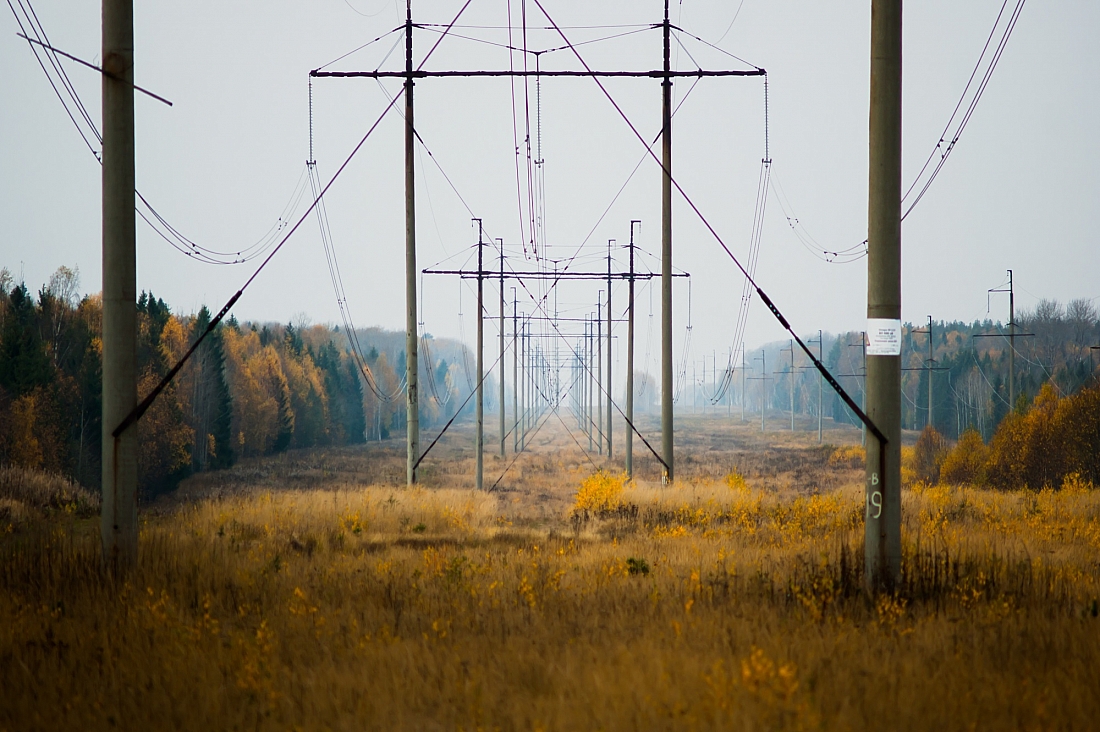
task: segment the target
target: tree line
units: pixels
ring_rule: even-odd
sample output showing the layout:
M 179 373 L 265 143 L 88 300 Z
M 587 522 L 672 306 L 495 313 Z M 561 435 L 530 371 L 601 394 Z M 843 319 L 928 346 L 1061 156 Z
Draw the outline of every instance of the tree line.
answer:
M 1100 385 L 1087 386 L 1072 395 L 1059 395 L 1053 384 L 1047 382 L 1027 406 L 1009 413 L 997 427 L 988 443 L 974 427 L 965 430 L 954 445 L 932 427 L 925 427 L 914 448 L 902 448 L 903 482 L 908 483 L 987 486 L 1002 489 L 1032 489 L 1057 488 L 1069 485 L 1092 488 L 1100 484 Z
M 274 454 L 297 448 L 350 445 L 402 433 L 405 420 L 404 351 L 387 353 L 385 338 L 371 338 L 371 332 L 352 334 L 365 353 L 357 359 L 346 333 L 324 325 L 240 323 L 232 316 L 216 328 L 139 422 L 139 482 L 144 498 L 170 490 L 191 473 L 232 466 L 239 458 Z M 102 406 L 102 296 L 79 294 L 79 271 L 61 266 L 35 295 L 5 269 L 0 270 L 0 463 L 60 473 L 94 490 L 101 486 Z M 151 391 L 210 323 L 211 313 L 205 306 L 195 315 L 179 315 L 154 294 L 142 292 L 135 304 L 138 318 L 137 353 L 139 399 Z M 421 400 L 421 424 L 430 429 L 450 418 L 473 386 L 461 383 L 456 344 L 425 337 L 425 344 L 452 357 L 433 360 L 427 393 Z
M 946 321 L 932 322 L 931 362 L 927 323 L 902 325 L 902 428 L 919 431 L 930 423 L 940 434 L 953 440 L 974 429 L 987 443 L 1008 414 L 1024 412 L 1046 384 L 1059 396 L 1070 396 L 1100 378 L 1100 315 L 1091 300 L 1078 299 L 1064 305 L 1055 300 L 1041 300 L 1034 309 L 1016 313 L 1015 404 L 1009 388 L 1010 350 L 1009 327 L 988 319 L 974 322 Z M 677 381 L 677 409 L 722 411 L 742 406 L 757 415 L 763 403 L 768 412 L 790 413 L 792 402 L 797 415 L 815 417 L 819 414 L 836 422 L 860 427 L 856 417 L 826 385 L 819 405 L 818 372 L 796 346 L 792 363 L 789 341 L 781 341 L 747 353 L 744 363 L 732 362 L 734 371 L 725 392 L 719 387 L 727 365 L 717 355 L 703 359 L 699 373 L 682 371 Z M 852 331 L 835 335 L 822 333 L 823 363 L 858 404 L 864 404 L 864 333 Z M 644 413 L 655 397 L 651 375 L 635 372 L 635 408 Z M 928 419 L 928 394 L 932 388 L 932 420 Z M 817 353 L 816 337 L 804 338 Z
M 1023 414 L 1046 385 L 1057 396 L 1066 397 L 1097 381 L 1100 367 L 1100 329 L 1100 316 L 1090 300 L 1075 300 L 1064 306 L 1055 300 L 1041 300 L 1035 309 L 1016 314 L 1015 403 L 1010 403 L 1009 376 L 1010 345 L 1007 326 L 988 320 L 972 322 L 932 322 L 932 362 L 929 364 L 927 325 L 904 324 L 903 335 L 902 421 L 906 429 L 920 430 L 930 423 L 938 432 L 954 441 L 971 429 L 988 443 L 1008 414 Z M 846 390 L 861 399 L 863 386 L 862 333 L 854 332 L 838 335 L 825 361 L 832 373 L 846 375 L 839 379 Z M 830 414 L 836 421 L 856 424 L 855 416 L 834 396 Z M 928 418 L 928 393 L 931 384 L 933 401 L 931 422 Z

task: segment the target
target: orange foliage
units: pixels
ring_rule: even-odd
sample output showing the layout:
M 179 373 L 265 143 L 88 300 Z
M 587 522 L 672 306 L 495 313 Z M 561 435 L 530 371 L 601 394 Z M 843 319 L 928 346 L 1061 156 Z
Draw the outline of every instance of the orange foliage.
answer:
M 931 426 L 926 426 L 922 432 L 915 446 L 913 458 L 914 479 L 930 485 L 937 483 L 940 478 L 941 468 L 950 449 L 946 439 Z
M 940 482 L 953 485 L 980 485 L 986 482 L 986 467 L 989 451 L 978 432 L 973 429 L 968 429 L 961 436 L 955 447 L 949 451 L 940 469 Z
M 989 478 L 994 486 L 1005 488 L 1031 487 L 1037 489 L 1058 484 L 1064 472 L 1062 443 L 1055 428 L 1054 417 L 1058 403 L 1058 397 L 1050 383 L 1044 385 L 1034 400 L 1029 411 L 1023 415 L 1011 414 L 1004 420 L 993 437 L 990 447 Z
M 40 398 L 39 389 L 15 399 L 11 404 L 8 424 L 5 431 L 6 452 L 14 465 L 26 468 L 40 468 L 45 460 L 41 442 L 38 438 L 37 409 Z
M 233 396 L 233 430 L 235 449 L 243 456 L 261 455 L 269 452 L 274 444 L 278 425 L 278 404 L 277 397 L 282 383 L 274 376 L 273 369 L 281 370 L 276 352 L 272 346 L 264 348 L 260 346 L 258 333 L 250 331 L 240 332 L 230 328 L 225 331 L 224 338 L 226 374 Z
M 143 415 L 137 435 L 139 440 L 138 461 L 139 474 L 143 490 L 156 490 L 165 485 L 172 485 L 189 471 L 191 464 L 191 431 L 183 421 L 181 409 L 174 385 L 170 385 Z M 141 377 L 138 387 L 139 394 L 147 394 L 159 383 L 161 376 L 150 368 Z
M 1035 398 L 1029 411 L 1024 414 L 1010 414 L 1002 423 L 991 441 L 987 468 L 989 482 L 996 487 L 1007 488 L 1027 487 L 1034 489 L 1059 486 L 1067 475 L 1075 473 L 1088 481 L 1100 481 L 1100 386 L 1083 390 L 1077 395 L 1059 398 L 1051 384 L 1046 384 Z

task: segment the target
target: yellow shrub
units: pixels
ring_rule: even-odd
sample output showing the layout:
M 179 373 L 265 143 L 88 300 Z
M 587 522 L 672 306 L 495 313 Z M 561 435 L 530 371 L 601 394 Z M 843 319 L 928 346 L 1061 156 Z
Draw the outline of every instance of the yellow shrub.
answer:
M 1096 486 L 1092 482 L 1085 479 L 1078 473 L 1070 473 L 1064 477 L 1061 488 L 1063 492 L 1081 495 L 1096 490 Z
M 901 448 L 901 478 L 903 487 L 909 487 L 918 481 L 918 476 L 916 468 L 916 453 L 915 448 L 906 446 Z
M 627 478 L 625 473 L 615 476 L 602 470 L 598 470 L 583 481 L 577 493 L 574 505 L 574 511 L 586 510 L 595 511 L 603 511 L 612 510 L 622 505 L 622 496 Z
M 864 466 L 866 458 L 866 452 L 864 447 L 855 445 L 842 446 L 835 449 L 829 459 L 829 465 L 833 467 L 840 467 L 859 468 Z
M 968 429 L 960 437 L 956 445 L 947 455 L 941 467 L 940 480 L 945 483 L 960 485 L 977 485 L 983 483 L 985 474 L 988 451 L 979 433 L 973 429 Z
M 732 471 L 726 475 L 724 479 L 725 484 L 732 490 L 737 491 L 744 491 L 748 489 L 747 484 L 743 475 L 736 471 Z
M 1052 383 L 1042 385 L 1026 413 L 1014 413 L 1007 416 L 998 427 L 986 451 L 985 476 L 987 482 L 998 489 L 1058 487 L 1070 474 L 1078 473 L 1083 480 L 1094 483 L 1100 482 L 1100 462 L 1094 458 L 1100 451 L 1100 387 L 1085 388 L 1075 395 L 1060 396 Z
M 914 448 L 914 455 L 913 466 L 917 480 L 933 485 L 939 482 L 941 470 L 950 448 L 946 440 L 940 433 L 930 426 L 926 426 L 922 432 Z

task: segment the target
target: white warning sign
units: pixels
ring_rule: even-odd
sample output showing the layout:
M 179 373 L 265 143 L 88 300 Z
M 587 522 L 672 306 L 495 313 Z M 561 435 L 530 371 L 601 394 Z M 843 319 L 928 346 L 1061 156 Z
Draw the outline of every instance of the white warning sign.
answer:
M 867 322 L 867 356 L 900 356 L 901 352 L 902 326 L 901 320 L 869 318 Z

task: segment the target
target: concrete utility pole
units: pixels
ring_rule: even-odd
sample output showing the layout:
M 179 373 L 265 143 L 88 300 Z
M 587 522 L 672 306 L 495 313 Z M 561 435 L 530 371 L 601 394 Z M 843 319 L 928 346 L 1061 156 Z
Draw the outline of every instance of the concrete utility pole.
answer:
M 819 395 L 818 406 L 818 441 L 820 444 L 823 440 L 823 378 L 819 371 L 818 376 Z M 818 340 L 819 350 L 819 356 L 818 360 L 823 363 L 823 332 L 819 328 L 819 336 Z
M 627 367 L 626 396 L 625 464 L 625 469 L 628 479 L 633 479 L 632 449 L 633 437 L 634 405 L 634 334 L 635 312 L 634 251 L 634 225 L 641 222 L 633 219 L 630 224 L 628 299 Z
M 814 366 L 799 367 L 799 370 L 812 370 L 817 372 L 818 380 L 818 404 L 817 408 L 818 424 L 817 430 L 818 436 L 818 442 L 821 443 L 823 436 L 823 399 L 822 376 Z M 817 339 L 807 339 L 806 343 L 817 343 L 819 347 L 818 361 L 823 362 L 823 332 L 819 329 L 819 334 Z
M 582 321 L 582 332 L 580 336 L 577 355 L 578 383 L 580 389 L 578 405 L 578 426 L 587 435 L 587 371 L 585 367 L 587 362 L 587 321 L 585 317 Z
M 795 388 L 795 376 L 793 338 L 788 348 L 783 350 L 788 350 L 790 353 L 790 381 L 789 385 L 790 407 L 791 431 L 795 432 L 795 398 L 794 394 Z
M 746 387 L 747 369 L 745 345 L 743 341 L 742 346 L 742 379 L 741 402 L 741 419 L 742 423 L 746 422 L 745 410 L 746 396 Z
M 418 379 L 418 337 L 416 303 L 416 274 L 415 191 L 414 163 L 415 141 L 413 90 L 413 27 L 411 17 L 411 0 L 407 0 L 406 37 L 405 124 L 405 183 L 406 205 L 406 326 L 407 484 L 412 486 L 416 481 L 415 466 L 419 457 L 419 402 Z
M 526 439 L 528 423 L 528 406 L 531 392 L 530 377 L 530 344 L 528 334 L 530 326 L 530 322 L 526 322 L 521 325 L 521 332 L 520 337 L 521 343 L 523 370 L 522 387 L 523 391 L 521 403 L 522 407 L 520 418 L 520 450 L 526 449 Z
M 717 395 L 719 384 L 717 377 L 717 359 L 716 350 L 712 350 L 712 367 L 711 372 L 712 392 L 716 398 L 720 399 Z M 714 408 L 715 406 L 716 414 L 719 402 L 706 397 L 704 404 L 704 412 L 708 401 Z
M 604 381 L 603 372 L 603 335 L 602 330 L 603 326 L 602 309 L 603 291 L 600 291 L 597 303 L 596 345 L 597 366 L 596 370 L 597 432 L 602 431 L 604 427 L 602 390 Z M 604 435 L 598 434 L 598 454 L 603 456 L 604 441 Z
M 587 382 L 588 376 L 586 368 L 587 358 L 587 326 L 586 321 L 582 319 L 582 333 L 579 340 L 576 362 L 577 376 L 577 383 L 580 389 L 578 397 L 578 425 L 585 435 L 588 431 L 587 422 Z
M 137 497 L 137 434 L 136 421 L 117 438 L 111 434 L 137 405 L 137 355 L 136 268 L 133 16 L 132 0 L 102 0 L 102 158 L 103 361 L 102 366 L 102 474 L 101 539 L 104 565 L 121 570 L 136 566 L 138 551 Z
M 670 39 L 669 0 L 664 0 L 663 53 L 664 75 L 662 86 L 662 254 L 662 320 L 661 324 L 662 344 L 662 404 L 661 408 L 662 424 L 662 454 L 666 467 L 664 482 L 670 485 L 674 479 L 674 443 L 672 325 L 672 157 L 671 93 L 672 89 L 670 58 Z
M 518 374 L 517 333 L 517 313 L 518 305 L 517 292 L 516 288 L 512 288 L 513 294 L 513 336 L 512 340 L 513 370 L 513 449 L 514 453 L 519 453 L 519 447 L 518 437 L 519 433 L 518 393 L 519 389 Z
M 585 419 L 588 436 L 588 451 L 593 451 L 593 411 L 592 404 L 593 396 L 594 374 L 592 359 L 592 325 L 590 315 L 586 317 L 585 330 L 585 338 L 586 346 L 585 350 L 586 370 L 586 378 L 587 392 L 585 400 Z
M 537 345 L 535 349 L 537 381 L 535 395 L 535 409 L 534 413 L 535 423 L 542 416 L 546 401 L 545 394 L 545 390 L 548 384 L 548 374 L 545 367 L 546 365 L 544 352 L 540 341 Z
M 500 376 L 499 393 L 500 433 L 500 455 L 503 459 L 506 455 L 505 441 L 506 437 L 505 383 L 505 330 L 504 307 L 504 258 L 503 243 L 501 239 L 497 239 L 500 250 L 499 309 L 499 372 Z
M 769 379 L 766 368 L 766 352 L 762 348 L 760 357 L 754 359 L 754 361 L 758 360 L 762 362 L 761 377 L 751 377 L 751 380 L 761 380 L 761 433 L 765 432 L 765 417 L 767 401 L 766 388 L 766 384 Z
M 1008 270 L 1009 280 L 1009 297 L 1010 307 L 1009 330 L 1010 348 L 1009 371 L 1009 390 L 1010 410 L 1016 410 L 1015 387 L 1015 355 L 1016 351 L 1015 347 L 1016 327 L 1014 315 L 1014 291 L 1013 274 L 1012 269 Z
M 527 388 L 526 384 L 527 376 L 526 347 L 525 341 L 526 327 L 526 321 L 521 321 L 519 327 L 518 345 L 519 351 L 519 361 L 522 366 L 521 373 L 522 375 L 517 386 L 519 392 L 518 403 L 517 426 L 516 430 L 518 435 L 519 445 L 519 450 L 525 449 L 524 431 L 526 406 L 526 398 Z
M 484 365 L 483 360 L 484 338 L 483 263 L 483 256 L 484 246 L 482 224 L 481 219 L 475 219 L 478 223 L 478 264 L 477 287 L 476 373 L 477 377 L 476 391 L 475 424 L 476 490 L 483 490 L 483 469 L 484 419 L 483 409 L 484 385 Z
M 901 316 L 901 203 L 902 85 L 902 0 L 872 0 L 869 137 L 868 318 L 875 331 L 867 361 L 867 415 L 886 437 L 885 444 L 878 439 L 867 441 L 866 471 L 865 578 L 869 590 L 892 586 L 900 577 L 901 541 L 901 468 L 900 464 L 901 406 L 900 320 Z M 892 337 L 883 342 L 882 331 L 897 332 L 896 353 Z
M 726 396 L 725 394 L 727 406 L 727 416 L 728 418 L 732 416 L 732 388 L 729 382 L 728 383 L 724 376 L 724 380 L 727 384 Z M 730 370 L 729 377 L 732 378 L 732 371 L 734 367 L 732 365 L 732 345 L 729 350 L 728 359 L 728 364 L 727 368 Z
M 1009 281 L 1007 290 L 1002 287 L 990 289 L 987 293 L 1007 292 L 1009 296 L 1010 315 L 1009 320 L 1009 341 L 1010 345 L 1009 356 L 1009 376 L 1008 380 L 1009 400 L 1009 411 L 1015 410 L 1016 406 L 1015 395 L 1015 339 L 1017 335 L 1014 314 L 1014 295 L 1013 270 L 1007 270 Z
M 928 322 L 928 349 L 929 353 L 928 358 L 928 408 L 927 427 L 934 428 L 933 414 L 934 402 L 933 396 L 934 392 L 933 386 L 934 366 L 933 322 L 932 317 L 933 316 L 929 315 Z
M 607 281 L 608 288 L 607 295 L 607 312 L 606 317 L 607 323 L 606 344 L 607 352 L 606 356 L 607 368 L 606 391 L 607 413 L 606 431 L 607 453 L 608 460 L 612 459 L 613 410 L 612 387 L 612 360 L 613 356 L 612 343 L 612 283 L 611 278 L 612 246 L 616 240 L 609 240 L 608 252 Z
M 858 346 L 861 350 L 862 355 L 861 372 L 858 376 L 863 379 L 860 408 L 866 413 L 867 403 L 867 332 L 861 332 L 861 340 Z M 865 447 L 867 431 L 866 424 L 861 424 L 861 446 Z M 857 347 L 856 344 L 848 344 L 849 348 Z
M 671 483 L 674 478 L 672 319 L 672 125 L 671 91 L 673 77 L 766 76 L 765 69 L 739 70 L 708 70 L 672 71 L 670 62 L 671 32 L 669 1 L 665 0 L 663 25 L 663 70 L 603 71 L 561 69 L 537 72 L 540 77 L 618 77 L 662 79 L 662 298 L 662 337 L 661 378 L 662 449 L 665 468 L 664 483 Z M 406 186 L 407 268 L 415 270 L 415 245 L 413 179 L 413 78 L 418 77 L 505 77 L 528 76 L 527 69 L 459 71 L 451 70 L 429 71 L 412 69 L 412 41 L 411 0 L 407 0 L 406 37 L 406 69 L 402 71 L 327 71 L 315 70 L 310 72 L 311 77 L 374 78 L 403 78 L 405 82 L 406 104 Z M 408 329 L 407 360 L 407 393 L 409 444 L 408 482 L 413 482 L 419 444 L 418 423 L 418 393 L 416 345 L 415 282 L 410 278 L 407 288 Z M 539 400 L 557 403 L 556 391 L 552 401 L 539 394 Z M 557 390 L 557 370 L 552 381 Z M 537 164 L 542 165 L 541 153 Z M 530 387 L 538 388 L 533 380 Z
M 927 398 L 927 404 L 926 427 L 933 427 L 933 384 L 932 380 L 934 371 L 933 344 L 933 325 L 932 316 L 928 315 L 928 327 L 926 331 L 913 330 L 912 333 L 926 333 L 928 336 L 928 352 L 927 365 L 924 370 L 927 372 L 927 385 L 928 389 Z
M 761 355 L 760 359 L 762 363 L 761 390 L 761 433 L 765 432 L 765 417 L 767 400 L 766 389 L 767 376 L 766 363 L 766 352 L 762 349 Z
M 588 451 L 592 451 L 596 433 L 595 424 L 595 412 L 596 370 L 592 358 L 593 349 L 592 345 L 593 335 L 596 329 L 591 313 L 585 316 L 585 339 L 584 359 L 587 364 L 587 376 L 586 381 L 588 386 L 584 409 L 585 413 L 584 422 L 588 429 Z

